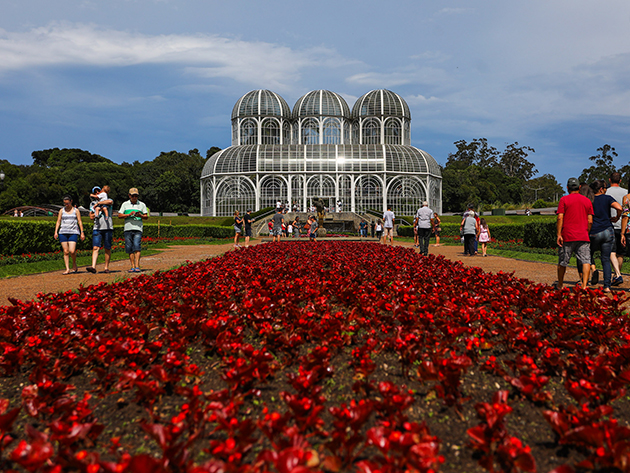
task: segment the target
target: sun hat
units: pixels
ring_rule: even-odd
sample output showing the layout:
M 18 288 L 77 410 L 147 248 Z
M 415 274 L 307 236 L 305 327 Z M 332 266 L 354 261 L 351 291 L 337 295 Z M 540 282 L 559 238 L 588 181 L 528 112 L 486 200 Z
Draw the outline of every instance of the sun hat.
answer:
M 139 195 L 138 189 L 136 188 L 130 188 L 129 191 L 129 195 Z

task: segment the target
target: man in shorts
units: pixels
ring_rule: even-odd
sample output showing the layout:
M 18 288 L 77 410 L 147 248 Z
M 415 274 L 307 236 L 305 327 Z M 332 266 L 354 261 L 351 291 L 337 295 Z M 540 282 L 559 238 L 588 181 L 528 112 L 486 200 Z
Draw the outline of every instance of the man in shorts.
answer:
M 250 238 L 252 235 L 252 230 L 251 225 L 254 220 L 251 215 L 251 209 L 247 209 L 246 213 L 243 217 L 244 226 L 245 230 L 245 247 L 248 247 Z
M 284 220 L 282 213 L 282 208 L 278 207 L 275 214 L 273 218 L 272 241 L 275 242 L 275 241 L 280 242 L 281 236 L 283 231 L 282 227 Z
M 93 220 L 93 230 L 92 234 L 93 244 L 92 265 L 86 268 L 89 273 L 97 273 L 96 266 L 100 248 L 103 247 L 105 256 L 103 273 L 109 273 L 109 267 L 113 237 L 113 225 L 112 214 L 113 200 L 108 198 L 99 203 L 108 207 L 109 211 L 107 216 L 104 212 L 99 212 L 98 218 L 92 210 L 89 217 Z
M 140 260 L 142 232 L 143 232 L 143 220 L 148 219 L 148 211 L 146 206 L 143 202 L 139 201 L 139 193 L 137 188 L 131 188 L 129 191 L 129 200 L 123 203 L 118 213 L 118 218 L 125 218 L 124 228 L 125 248 L 130 260 L 131 268 L 128 272 L 133 273 L 140 273 L 141 270 L 139 266 Z
M 591 256 L 590 251 L 590 239 L 589 234 L 593 221 L 593 207 L 591 201 L 579 193 L 579 181 L 575 178 L 569 178 L 567 185 L 568 195 L 561 197 L 557 212 L 557 243 L 559 247 L 559 260 L 557 268 L 558 279 L 557 288 L 562 290 L 566 268 L 569 264 L 571 256 L 575 254 L 578 260 L 582 262 L 582 287 L 586 288 L 589 278 Z
M 395 215 L 391 209 L 391 206 L 388 206 L 386 212 L 384 212 L 383 217 L 384 224 L 383 243 L 387 243 L 387 239 L 389 236 L 390 243 L 393 244 L 393 229 L 394 225 Z

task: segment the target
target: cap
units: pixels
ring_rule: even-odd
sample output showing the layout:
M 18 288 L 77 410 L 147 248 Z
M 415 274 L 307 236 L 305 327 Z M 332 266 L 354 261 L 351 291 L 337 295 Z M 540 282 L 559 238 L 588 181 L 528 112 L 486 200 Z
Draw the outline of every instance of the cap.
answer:
M 428 206 L 428 202 L 427 201 L 423 201 L 422 204 L 424 206 Z
M 247 212 L 251 212 L 252 210 L 251 209 L 247 209 Z
M 100 186 L 94 186 L 92 189 L 92 193 L 96 193 L 97 189 L 98 191 L 102 190 Z
M 138 189 L 136 188 L 130 188 L 129 191 L 129 195 L 139 195 Z
M 579 189 L 579 182 L 576 178 L 572 177 L 571 179 L 570 177 L 567 183 L 567 187 L 578 187 Z

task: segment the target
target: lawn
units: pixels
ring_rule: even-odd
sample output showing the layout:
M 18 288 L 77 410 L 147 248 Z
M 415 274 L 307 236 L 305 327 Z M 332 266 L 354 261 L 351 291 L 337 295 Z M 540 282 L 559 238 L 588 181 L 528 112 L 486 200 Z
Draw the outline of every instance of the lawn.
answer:
M 431 256 L 425 258 L 410 249 L 373 243 L 339 242 L 261 244 L 170 271 L 109 285 L 89 287 L 0 310 L 0 469 L 29 471 L 134 472 L 434 472 L 531 471 L 565 473 L 580 471 L 626 471 L 630 460 L 630 399 L 625 392 L 630 382 L 630 321 L 622 311 L 623 296 L 605 297 L 601 291 L 567 288 L 561 291 Z

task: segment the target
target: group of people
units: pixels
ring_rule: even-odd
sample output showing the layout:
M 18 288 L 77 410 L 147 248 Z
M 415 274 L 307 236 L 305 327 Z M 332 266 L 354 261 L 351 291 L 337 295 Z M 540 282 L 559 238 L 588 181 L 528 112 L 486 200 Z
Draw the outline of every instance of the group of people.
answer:
M 113 200 L 107 195 L 110 191 L 109 186 L 95 186 L 90 195 L 93 200 L 90 206 L 90 218 L 93 222 L 92 239 L 92 264 L 86 268 L 89 273 L 96 273 L 97 261 L 100 249 L 104 249 L 105 256 L 103 273 L 110 273 L 109 268 L 113 238 Z M 118 218 L 124 219 L 124 229 L 125 249 L 131 265 L 130 273 L 141 273 L 140 265 L 141 243 L 143 228 L 143 221 L 149 217 L 146 205 L 139 200 L 139 192 L 137 188 L 130 188 L 128 194 L 129 200 L 123 202 L 117 214 Z M 85 236 L 80 211 L 73 203 L 73 198 L 67 194 L 63 199 L 63 207 L 59 212 L 55 228 L 54 237 L 60 241 L 63 251 L 65 270 L 64 275 L 78 272 L 76 260 L 78 240 L 85 241 Z
M 611 287 L 624 283 L 621 272 L 624 256 L 630 255 L 630 246 L 626 240 L 630 219 L 630 196 L 627 189 L 620 187 L 621 175 L 616 171 L 610 175 L 608 183 L 603 180 L 596 180 L 589 184 L 581 183 L 575 178 L 569 178 L 567 185 L 568 195 L 561 197 L 557 212 L 557 243 L 559 247 L 558 278 L 557 288 L 562 288 L 567 267 L 570 263 L 571 256 L 575 254 L 582 286 L 586 287 L 589 282 L 593 285 L 599 283 L 599 273 L 595 265 L 594 254 L 599 250 L 603 272 L 603 292 L 611 292 Z M 615 274 L 613 279 L 613 268 Z

